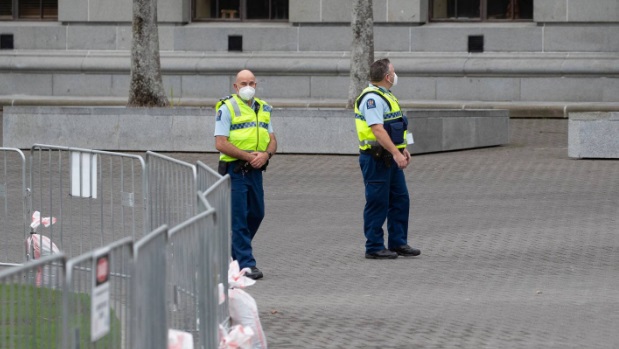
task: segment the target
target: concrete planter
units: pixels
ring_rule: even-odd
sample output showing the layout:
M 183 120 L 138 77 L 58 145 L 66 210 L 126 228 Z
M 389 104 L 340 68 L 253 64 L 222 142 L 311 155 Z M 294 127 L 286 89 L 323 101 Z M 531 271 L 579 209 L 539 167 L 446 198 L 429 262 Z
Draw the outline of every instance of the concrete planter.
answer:
M 619 158 L 619 112 L 586 112 L 582 113 L 569 113 L 568 138 L 568 156 L 574 158 Z
M 134 151 L 215 152 L 213 132 L 214 134 L 215 112 L 212 108 L 193 108 L 187 107 L 151 109 L 145 108 L 101 107 L 20 107 L 4 107 L 3 136 L 3 145 L 25 149 L 36 143 L 59 145 L 115 151 Z M 508 143 L 508 112 L 504 110 L 412 110 L 407 112 L 410 121 L 409 128 L 413 133 L 416 143 L 409 148 L 414 154 L 494 146 Z M 278 153 L 358 154 L 358 143 L 352 111 L 343 109 L 289 108 L 275 108 L 273 126 L 278 139 Z

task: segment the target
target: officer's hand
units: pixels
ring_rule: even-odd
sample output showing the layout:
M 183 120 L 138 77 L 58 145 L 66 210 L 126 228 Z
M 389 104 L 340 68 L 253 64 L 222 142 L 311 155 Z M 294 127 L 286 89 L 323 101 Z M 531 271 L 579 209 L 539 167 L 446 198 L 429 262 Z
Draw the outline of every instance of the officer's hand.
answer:
M 410 164 L 411 160 L 411 155 L 406 148 L 405 150 L 404 148 L 403 154 L 406 158 L 407 162 L 407 167 Z
M 265 152 L 253 152 L 249 154 L 253 156 L 253 158 L 250 162 L 250 164 L 253 168 L 258 169 L 262 168 L 266 163 L 268 160 L 268 154 Z
M 403 169 L 407 167 L 408 163 L 406 156 L 398 152 L 397 155 L 394 156 L 394 160 L 400 169 Z

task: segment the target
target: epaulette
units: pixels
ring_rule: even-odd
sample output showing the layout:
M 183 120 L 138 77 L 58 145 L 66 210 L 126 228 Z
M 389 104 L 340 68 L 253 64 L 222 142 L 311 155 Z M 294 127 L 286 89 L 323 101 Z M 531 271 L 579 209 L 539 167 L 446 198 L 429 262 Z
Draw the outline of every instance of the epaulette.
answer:
M 232 98 L 232 95 L 228 95 L 228 96 L 223 97 L 218 100 L 221 101 L 222 101 L 222 102 L 231 98 Z

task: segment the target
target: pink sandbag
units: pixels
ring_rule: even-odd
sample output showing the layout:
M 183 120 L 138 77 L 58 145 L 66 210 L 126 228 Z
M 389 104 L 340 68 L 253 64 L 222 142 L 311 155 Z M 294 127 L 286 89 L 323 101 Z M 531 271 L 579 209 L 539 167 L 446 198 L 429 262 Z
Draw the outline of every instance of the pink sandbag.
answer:
M 231 321 L 231 325 L 239 325 L 250 328 L 254 334 L 251 341 L 251 349 L 267 349 L 267 341 L 260 322 L 257 305 L 253 297 L 243 290 L 239 288 L 231 288 L 228 293 L 229 301 L 229 309 Z

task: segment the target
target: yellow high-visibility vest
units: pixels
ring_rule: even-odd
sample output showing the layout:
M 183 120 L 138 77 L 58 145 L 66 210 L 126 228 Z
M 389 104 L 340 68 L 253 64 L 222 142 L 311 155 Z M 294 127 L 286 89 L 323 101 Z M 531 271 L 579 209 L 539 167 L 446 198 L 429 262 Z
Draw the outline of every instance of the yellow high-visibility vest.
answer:
M 362 150 L 367 150 L 373 145 L 377 145 L 378 143 L 374 134 L 359 109 L 359 105 L 365 96 L 370 93 L 375 93 L 389 104 L 390 110 L 385 110 L 383 114 L 383 125 L 387 128 L 389 124 L 400 122 L 404 122 L 403 114 L 400 107 L 397 99 L 393 94 L 383 92 L 383 90 L 378 87 L 371 85 L 363 90 L 355 102 L 355 120 L 359 143 L 359 148 Z M 398 144 L 395 144 L 397 148 L 401 149 L 406 147 L 406 127 L 404 127 L 403 142 Z
M 234 94 L 228 98 L 220 101 L 215 105 L 215 110 L 219 110 L 222 104 L 226 105 L 231 115 L 231 120 L 230 133 L 228 137 L 229 142 L 238 148 L 242 150 L 250 152 L 257 151 L 266 151 L 270 141 L 270 136 L 268 131 L 272 107 L 265 102 L 257 98 L 253 98 L 257 106 L 257 111 L 248 106 L 238 95 Z M 220 155 L 220 161 L 231 162 L 237 159 L 222 153 Z

